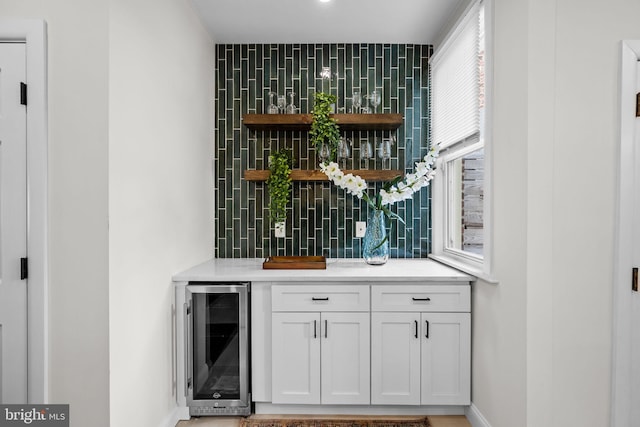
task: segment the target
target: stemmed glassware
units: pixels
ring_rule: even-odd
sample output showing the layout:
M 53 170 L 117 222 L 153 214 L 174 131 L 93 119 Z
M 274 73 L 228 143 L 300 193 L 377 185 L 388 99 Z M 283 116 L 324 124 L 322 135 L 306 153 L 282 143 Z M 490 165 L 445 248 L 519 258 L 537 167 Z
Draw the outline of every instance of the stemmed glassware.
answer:
M 294 114 L 297 112 L 297 108 L 294 104 L 294 99 L 295 93 L 293 92 L 289 92 L 290 100 L 290 105 L 289 103 L 286 107 L 286 113 L 289 114 Z
M 318 152 L 318 156 L 320 163 L 324 163 L 330 158 L 331 154 L 330 148 L 329 147 L 326 143 L 322 143 Z
M 371 142 L 367 141 L 365 142 L 361 142 L 360 145 L 360 159 L 362 162 L 366 162 L 373 158 L 373 150 Z
M 362 104 L 362 100 L 360 90 L 354 88 L 352 92 L 352 112 L 355 113 L 360 113 L 360 108 Z
M 370 103 L 373 107 L 373 113 L 376 114 L 377 112 L 377 107 L 380 105 L 381 101 L 381 96 L 379 91 L 377 90 L 373 90 L 369 96 L 369 99 Z
M 351 141 L 341 136 L 337 149 L 337 158 L 343 161 L 343 167 L 346 167 L 346 161 L 351 155 Z
M 285 95 L 278 95 L 277 100 L 277 106 L 279 109 L 280 113 L 285 113 L 286 101 Z
M 395 142 L 395 136 L 391 136 L 391 139 L 382 139 L 378 147 L 378 156 L 382 161 L 383 167 L 386 160 L 390 161 L 391 155 L 391 147 Z
M 270 114 L 277 114 L 279 111 L 278 106 L 274 104 L 274 98 L 277 94 L 274 92 L 269 92 L 269 97 L 270 101 L 267 109 L 267 113 Z

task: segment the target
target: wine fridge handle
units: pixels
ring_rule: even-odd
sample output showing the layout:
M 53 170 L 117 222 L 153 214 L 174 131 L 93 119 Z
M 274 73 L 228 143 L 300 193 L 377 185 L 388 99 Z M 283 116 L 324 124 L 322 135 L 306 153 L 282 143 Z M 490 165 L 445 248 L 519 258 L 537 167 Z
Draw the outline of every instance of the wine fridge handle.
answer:
M 189 390 L 191 382 L 190 376 L 192 363 L 191 358 L 191 347 L 192 339 L 191 335 L 192 331 L 190 325 L 191 310 L 190 306 L 185 302 L 183 306 L 184 314 L 184 331 L 185 349 L 184 353 L 185 361 L 184 365 L 185 369 L 184 382 L 185 380 L 185 396 L 189 396 Z

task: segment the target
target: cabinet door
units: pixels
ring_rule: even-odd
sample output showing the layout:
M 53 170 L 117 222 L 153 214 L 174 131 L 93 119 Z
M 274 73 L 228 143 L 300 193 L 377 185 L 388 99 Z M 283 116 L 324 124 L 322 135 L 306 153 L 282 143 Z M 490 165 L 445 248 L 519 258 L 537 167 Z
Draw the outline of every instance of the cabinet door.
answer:
M 272 313 L 272 403 L 289 403 L 320 404 L 320 313 L 290 313 Z
M 470 313 L 422 313 L 422 333 L 421 342 L 422 374 L 421 401 L 422 405 L 470 405 Z
M 416 405 L 420 404 L 420 335 L 419 331 L 420 313 L 400 313 L 389 312 L 385 313 L 372 313 L 371 364 L 371 404 L 407 404 Z
M 369 313 L 323 313 L 321 315 L 321 400 L 323 404 L 370 404 L 370 324 Z

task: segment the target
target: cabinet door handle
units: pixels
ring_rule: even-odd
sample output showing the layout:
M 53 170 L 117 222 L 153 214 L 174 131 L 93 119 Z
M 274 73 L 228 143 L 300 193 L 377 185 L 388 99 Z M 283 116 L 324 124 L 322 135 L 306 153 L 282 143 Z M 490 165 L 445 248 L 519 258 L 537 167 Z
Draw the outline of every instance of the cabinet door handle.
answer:
M 314 320 L 314 339 L 317 338 L 317 322 L 318 321 Z
M 312 297 L 312 301 L 328 301 L 329 299 L 329 297 Z
M 430 301 L 430 298 L 429 297 L 421 298 L 412 297 L 412 300 L 415 301 Z
M 425 336 L 428 340 L 429 338 L 429 321 L 427 320 L 425 320 L 426 326 L 426 332 Z
M 418 338 L 418 321 L 416 320 L 414 320 L 415 324 L 415 338 Z
M 328 334 L 328 322 L 325 318 L 325 320 L 324 337 L 327 338 Z

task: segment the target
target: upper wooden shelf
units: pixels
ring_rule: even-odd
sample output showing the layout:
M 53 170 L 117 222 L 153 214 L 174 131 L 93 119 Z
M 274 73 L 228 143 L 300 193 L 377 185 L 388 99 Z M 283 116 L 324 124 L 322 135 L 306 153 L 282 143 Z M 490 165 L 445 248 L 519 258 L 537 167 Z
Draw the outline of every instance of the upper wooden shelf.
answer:
M 312 122 L 312 114 L 245 114 L 243 117 L 243 124 L 248 128 L 254 130 L 309 130 Z M 331 117 L 335 118 L 341 130 L 353 131 L 380 130 L 394 130 L 401 126 L 403 122 L 403 117 L 399 114 L 332 114 Z
M 362 170 L 344 170 L 344 174 L 351 173 L 360 176 L 367 181 L 388 181 L 402 175 L 402 171 L 398 170 L 380 170 L 364 169 Z M 293 181 L 325 181 L 329 178 L 320 170 L 292 170 L 290 176 Z M 266 181 L 269 177 L 270 173 L 269 170 L 244 170 L 244 179 L 248 181 Z

